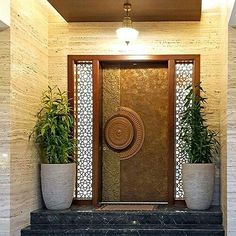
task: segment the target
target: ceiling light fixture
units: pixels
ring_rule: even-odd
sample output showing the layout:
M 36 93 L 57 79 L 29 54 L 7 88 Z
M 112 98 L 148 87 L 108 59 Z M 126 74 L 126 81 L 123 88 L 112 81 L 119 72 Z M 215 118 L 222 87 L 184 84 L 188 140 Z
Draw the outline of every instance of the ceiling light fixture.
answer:
M 136 29 L 134 29 L 132 25 L 132 21 L 130 16 L 131 8 L 131 4 L 127 2 L 124 5 L 125 16 L 124 17 L 122 27 L 116 30 L 117 37 L 121 40 L 124 41 L 128 45 L 129 43 L 137 38 L 139 33 Z

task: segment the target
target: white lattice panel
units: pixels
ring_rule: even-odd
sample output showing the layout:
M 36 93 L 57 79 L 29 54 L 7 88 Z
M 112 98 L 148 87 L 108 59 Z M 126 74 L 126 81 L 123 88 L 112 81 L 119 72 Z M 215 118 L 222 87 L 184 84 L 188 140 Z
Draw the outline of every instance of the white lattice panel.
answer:
M 193 63 L 191 62 L 178 62 L 175 67 L 176 73 L 176 138 L 176 154 L 175 152 L 176 160 L 176 164 L 175 168 L 176 172 L 175 179 L 175 198 L 178 199 L 183 199 L 184 196 L 182 178 L 182 164 L 186 162 L 187 158 L 186 157 L 182 152 L 181 154 L 182 145 L 182 141 L 179 139 L 180 127 L 181 114 L 184 110 L 184 98 L 188 92 L 186 89 L 188 86 L 192 85 L 193 71 Z
M 77 64 L 77 83 L 78 91 L 77 89 L 78 95 L 78 133 L 78 164 L 77 197 L 81 200 L 92 200 L 92 151 L 93 145 L 92 147 L 93 135 L 93 93 L 92 70 L 92 62 L 83 63 L 85 62 Z

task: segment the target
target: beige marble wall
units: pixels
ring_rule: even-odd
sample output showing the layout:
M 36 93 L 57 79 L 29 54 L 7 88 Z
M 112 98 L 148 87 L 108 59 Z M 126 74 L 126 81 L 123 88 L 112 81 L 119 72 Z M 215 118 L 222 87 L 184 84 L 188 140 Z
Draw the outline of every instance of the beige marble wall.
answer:
M 220 111 L 220 129 L 221 151 L 221 169 L 220 174 L 221 178 L 221 205 L 223 213 L 223 223 L 226 230 L 227 226 L 227 173 L 227 120 L 227 82 L 228 60 L 228 37 L 227 14 L 227 3 L 222 10 L 222 19 L 221 26 L 223 31 L 225 31 L 221 34 L 223 35 L 222 42 L 223 51 L 221 56 L 222 64 L 222 75 L 220 83 L 221 92 L 220 95 L 220 105 L 219 103 Z
M 225 228 L 227 225 L 227 61 L 228 63 L 227 57 L 228 55 L 226 50 L 226 55 L 222 55 L 222 60 L 226 62 L 226 68 L 224 68 L 225 74 L 226 75 L 222 77 L 221 86 L 221 97 L 220 106 L 221 110 L 220 119 L 220 131 L 221 151 L 221 161 L 220 180 L 221 186 L 220 184 L 221 201 L 221 205 L 223 213 L 223 219 Z M 226 30 L 225 34 L 228 35 L 228 33 Z M 225 41 L 226 43 L 224 44 L 227 44 L 227 40 Z
M 203 11 L 201 22 L 163 22 L 137 23 L 133 25 L 140 31 L 140 36 L 136 43 L 127 48 L 118 41 L 115 34 L 115 30 L 121 24 L 117 23 L 66 23 L 50 5 L 46 0 L 11 0 L 11 29 L 0 33 L 0 106 L 1 110 L 0 117 L 1 126 L 0 135 L 0 187 L 4 186 L 4 192 L 0 191 L 0 236 L 11 229 L 11 235 L 19 235 L 19 230 L 29 223 L 29 212 L 39 207 L 41 202 L 39 187 L 37 152 L 32 144 L 28 142 L 28 135 L 34 124 L 35 120 L 34 116 L 39 106 L 39 101 L 42 89 L 46 87 L 49 79 L 49 84 L 57 84 L 63 89 L 67 89 L 67 54 L 74 54 L 80 55 L 89 54 L 201 54 L 201 79 L 209 97 L 208 106 L 208 121 L 215 130 L 221 130 L 221 142 L 226 144 L 226 134 L 222 135 L 226 126 L 225 117 L 220 110 L 225 108 L 223 100 L 226 94 L 225 67 L 225 60 L 221 58 L 226 54 L 225 44 L 227 40 L 223 13 L 221 8 Z M 234 213 L 233 208 L 234 194 L 230 195 L 234 184 L 234 161 L 233 157 L 234 131 L 233 124 L 235 116 L 234 111 L 234 82 L 231 78 L 229 85 L 229 126 L 228 133 L 232 138 L 228 143 L 228 153 L 231 158 L 227 164 L 229 184 L 227 192 L 233 199 L 229 198 L 228 207 L 229 231 L 236 225 L 233 221 Z M 221 159 L 226 163 L 226 155 Z M 216 194 L 215 200 L 216 204 L 219 198 Z M 226 187 L 226 176 L 223 180 Z M 222 176 L 226 175 L 226 168 Z M 12 216 L 10 222 L 8 216 Z M 224 202 L 223 207 L 228 205 Z M 4 63 L 4 70 L 1 69 Z
M 10 30 L 9 29 L 0 32 L 0 127 L 0 187 L 0 236 L 9 235 L 10 229 Z
M 0 63 L 1 67 L 0 76 L 1 80 L 0 89 L 1 112 L 0 117 L 1 126 L 0 137 L 1 146 L 0 147 L 0 209 L 0 235 L 20 235 L 20 229 L 29 224 L 30 215 L 30 211 L 40 208 L 41 204 L 41 199 L 39 175 L 39 163 L 37 151 L 32 141 L 28 141 L 29 134 L 32 130 L 35 123 L 35 114 L 39 109 L 42 90 L 46 88 L 48 84 L 48 14 L 47 7 L 44 0 L 30 1 L 32 0 L 11 0 L 11 28 L 6 32 L 0 32 Z M 1 191 L 3 187 L 4 191 Z
M 39 109 L 40 105 L 40 100 L 43 89 L 47 88 L 48 80 L 48 13 L 43 0 L 36 1 L 22 0 L 13 0 L 11 4 L 11 144 L 10 148 L 11 152 L 11 235 L 18 235 L 21 228 L 29 224 L 29 214 L 32 210 L 37 209 L 41 206 L 41 200 L 39 174 L 39 163 L 37 151 L 32 143 L 28 141 L 28 135 L 32 130 L 35 123 L 35 115 Z
M 233 54 L 235 54 L 235 50 L 233 45 L 235 38 L 235 33 L 233 33 L 232 28 L 228 27 L 229 20 L 231 15 L 235 0 L 223 0 L 224 4 L 222 7 L 222 20 L 221 24 L 224 32 L 223 34 L 224 36 L 222 44 L 224 48 L 224 54 L 222 54 L 221 58 L 224 65 L 222 69 L 224 75 L 221 79 L 221 91 L 220 112 L 221 110 L 220 119 L 220 126 L 221 148 L 221 205 L 223 213 L 223 221 L 227 234 L 228 235 L 232 236 L 236 234 L 235 227 L 236 222 L 235 218 L 236 212 L 235 205 L 231 199 L 235 199 L 234 182 L 235 178 L 232 170 L 236 167 L 232 162 L 234 154 L 232 150 L 232 142 L 234 138 L 230 131 L 233 131 L 232 120 L 232 114 L 231 116 L 233 110 L 231 105 L 233 105 L 231 98 L 234 92 L 232 85 L 233 65 L 234 65 Z
M 236 176 L 236 148 L 235 150 L 236 142 L 236 28 L 229 27 L 228 61 L 229 62 L 228 67 L 228 72 L 227 101 L 227 226 L 228 230 L 227 232 L 227 236 L 232 236 L 236 235 L 236 201 L 235 203 L 236 195 L 236 180 L 235 182 Z

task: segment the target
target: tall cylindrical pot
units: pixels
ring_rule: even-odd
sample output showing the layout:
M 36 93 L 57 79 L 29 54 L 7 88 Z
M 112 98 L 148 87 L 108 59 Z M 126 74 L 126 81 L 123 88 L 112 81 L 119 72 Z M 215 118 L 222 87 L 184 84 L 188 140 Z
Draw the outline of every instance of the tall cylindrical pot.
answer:
M 70 163 L 68 164 L 41 164 L 41 185 L 43 197 L 47 209 L 54 210 L 59 210 L 68 209 L 72 204 L 74 188 L 75 184 L 76 168 L 76 163 Z
M 187 207 L 191 209 L 198 210 L 204 210 L 209 208 L 212 202 L 214 189 L 215 169 L 215 164 L 211 163 L 202 164 L 183 164 L 182 174 L 183 176 L 183 184 L 184 196 Z

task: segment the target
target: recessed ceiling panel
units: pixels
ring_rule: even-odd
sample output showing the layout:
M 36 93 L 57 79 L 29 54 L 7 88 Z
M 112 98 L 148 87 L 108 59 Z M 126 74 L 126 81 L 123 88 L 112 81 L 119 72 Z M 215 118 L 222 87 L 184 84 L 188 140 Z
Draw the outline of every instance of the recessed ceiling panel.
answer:
M 132 4 L 131 16 L 133 21 L 199 21 L 201 16 L 201 0 L 131 0 L 128 2 Z M 124 0 L 48 0 L 51 4 L 62 16 L 66 21 L 71 22 L 107 22 L 122 21 L 124 12 L 123 8 Z

